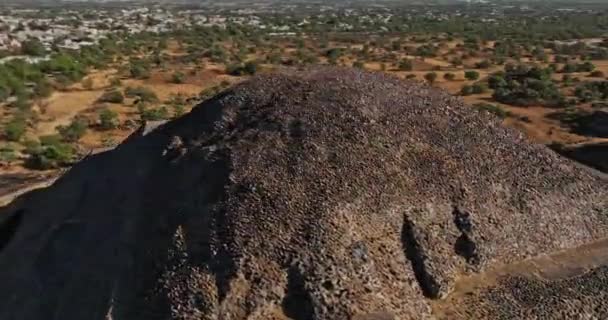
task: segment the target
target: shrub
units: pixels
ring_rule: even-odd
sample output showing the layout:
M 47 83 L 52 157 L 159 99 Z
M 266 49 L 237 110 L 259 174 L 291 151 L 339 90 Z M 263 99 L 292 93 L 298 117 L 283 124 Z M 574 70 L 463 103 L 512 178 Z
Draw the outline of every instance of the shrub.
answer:
M 506 87 L 508 84 L 504 77 L 502 75 L 498 74 L 494 74 L 489 77 L 488 78 L 488 85 L 490 88 L 495 90 L 499 88 Z
M 139 107 L 140 119 L 143 121 L 155 121 L 164 120 L 169 118 L 169 113 L 167 108 L 163 106 L 163 107 L 158 108 L 154 109 L 148 109 L 142 106 Z
M 181 116 L 185 114 L 185 108 L 183 105 L 179 104 L 174 104 L 173 106 L 172 104 L 173 110 L 173 117 L 176 118 Z
M 413 65 L 412 61 L 408 59 L 401 60 L 398 66 L 398 69 L 402 71 L 412 71 L 413 69 Z
M 236 76 L 251 75 L 257 73 L 258 66 L 257 62 L 253 61 L 249 61 L 244 64 L 240 64 L 240 63 L 228 65 L 226 68 L 226 73 L 230 75 Z
M 48 81 L 44 80 L 46 81 L 41 81 L 37 83 L 35 88 L 34 91 L 35 96 L 40 97 L 48 97 L 52 94 L 53 88 Z
M 477 83 L 472 86 L 472 93 L 475 94 L 482 94 L 486 92 L 487 90 L 486 86 L 485 85 L 480 83 Z
M 456 77 L 457 76 L 453 73 L 449 72 L 444 74 L 443 78 L 448 81 L 453 81 Z
M 136 60 L 131 62 L 129 66 L 129 72 L 131 77 L 137 79 L 145 79 L 149 78 L 150 74 L 149 67 L 147 63 L 145 61 L 141 60 Z
M 534 65 L 513 65 L 509 64 L 505 66 L 504 77 L 506 84 L 495 89 L 493 96 L 495 100 L 502 103 L 520 106 L 539 105 L 550 107 L 558 107 L 563 104 L 564 98 L 551 78 L 552 71 L 548 68 L 544 68 Z
M 474 81 L 479 79 L 480 75 L 477 71 L 472 71 L 466 71 L 465 73 L 465 77 L 467 80 Z
M 57 126 L 57 130 L 61 136 L 63 141 L 70 142 L 75 142 L 82 138 L 86 132 L 88 124 L 84 119 L 79 118 L 75 118 L 68 126 Z
M 116 89 L 112 89 L 114 90 L 107 91 L 102 94 L 98 99 L 98 102 L 105 103 L 120 103 L 124 102 L 124 97 L 122 93 L 118 90 Z
M 21 45 L 21 50 L 24 55 L 41 56 L 45 55 L 46 51 L 46 50 L 40 40 L 36 39 L 29 39 L 31 40 L 24 41 Z
M 4 144 L 6 145 L 0 145 L 0 162 L 7 162 L 9 163 L 14 161 L 18 158 L 14 147 L 8 144 Z
M 418 77 L 414 74 L 408 74 L 407 76 L 406 74 L 406 79 L 414 79 Z
M 171 78 L 171 82 L 176 84 L 180 84 L 184 82 L 185 75 L 181 72 L 174 72 Z
M 25 133 L 27 129 L 27 125 L 25 120 L 20 118 L 15 118 L 7 123 L 4 129 L 4 134 L 7 140 L 12 141 L 18 141 L 22 138 Z
M 31 109 L 32 105 L 32 104 L 27 97 L 21 95 L 19 96 L 18 96 L 16 100 L 10 103 L 9 105 L 11 108 L 15 108 L 21 111 L 26 111 Z
M 476 63 L 475 66 L 478 69 L 487 69 L 491 67 L 491 62 L 487 60 L 483 60 L 483 61 Z
M 437 73 L 433 72 L 428 72 L 430 73 L 426 73 L 424 77 L 428 82 L 432 84 L 436 81 L 437 77 Z
M 257 73 L 258 69 L 258 63 L 254 61 L 249 61 L 245 63 L 244 68 L 244 72 L 249 75 L 253 75 Z
M 116 77 L 112 77 L 114 78 L 111 78 L 109 84 L 113 87 L 117 87 L 121 85 L 122 83 L 120 79 L 121 78 Z
M 115 112 L 107 108 L 103 108 L 99 113 L 99 117 L 100 127 L 103 130 L 108 130 L 116 128 L 118 125 L 118 114 Z
M 473 90 L 472 86 L 468 85 L 465 85 L 461 88 L 460 95 L 465 96 L 467 96 L 473 94 Z
M 158 100 L 158 98 L 155 93 L 151 90 L 145 87 L 137 87 L 133 88 L 131 87 L 127 87 L 125 91 L 125 95 L 130 98 L 138 98 L 140 102 L 147 102 L 151 103 L 159 101 Z
M 68 165 L 75 159 L 76 151 L 74 147 L 69 144 L 61 142 L 59 136 L 53 135 L 55 136 L 48 136 L 40 137 L 40 143 L 33 141 L 29 142 L 25 152 L 29 155 L 26 166 L 33 169 L 42 170 L 46 170 Z
M 474 105 L 474 106 L 477 110 L 484 111 L 494 114 L 499 117 L 504 119 L 510 115 L 510 113 L 499 106 L 491 104 L 483 103 L 479 103 Z

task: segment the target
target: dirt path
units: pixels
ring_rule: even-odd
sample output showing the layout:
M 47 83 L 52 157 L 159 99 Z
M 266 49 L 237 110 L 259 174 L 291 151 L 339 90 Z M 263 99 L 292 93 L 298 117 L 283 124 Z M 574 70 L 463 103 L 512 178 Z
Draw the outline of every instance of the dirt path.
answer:
M 44 102 L 46 103 L 45 112 L 41 115 L 41 119 L 34 131 L 34 134 L 38 136 L 44 135 L 48 135 L 56 133 L 55 128 L 60 125 L 68 125 L 74 117 L 81 112 L 91 107 L 91 106 L 98 98 L 102 94 L 103 90 L 93 90 L 91 91 L 77 91 L 55 92 Z
M 465 306 L 461 302 L 467 297 L 483 289 L 495 286 L 501 278 L 512 276 L 518 276 L 536 279 L 543 281 L 554 281 L 582 275 L 596 268 L 608 265 L 608 238 L 596 242 L 549 255 L 534 258 L 516 263 L 492 268 L 480 274 L 462 277 L 457 279 L 454 291 L 444 299 L 433 301 L 432 305 L 435 315 L 440 319 L 447 318 L 459 306 Z

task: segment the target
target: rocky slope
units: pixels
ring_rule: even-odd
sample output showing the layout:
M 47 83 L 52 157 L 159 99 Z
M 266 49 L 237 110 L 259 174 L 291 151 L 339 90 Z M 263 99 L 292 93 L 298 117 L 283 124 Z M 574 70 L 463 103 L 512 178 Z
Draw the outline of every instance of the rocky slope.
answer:
M 386 75 L 349 70 L 326 69 L 290 74 L 259 76 L 203 103 L 186 116 L 145 134 L 136 133 L 117 149 L 85 159 L 52 186 L 26 195 L 0 211 L 0 319 L 425 319 L 433 317 L 432 301 L 447 297 L 460 276 L 485 272 L 488 268 L 596 241 L 608 236 L 608 187 L 605 181 L 541 146 L 529 144 L 520 134 L 502 127 L 489 115 L 475 112 L 444 92 L 413 82 L 404 82 Z M 477 295 L 482 302 L 494 301 L 490 293 Z

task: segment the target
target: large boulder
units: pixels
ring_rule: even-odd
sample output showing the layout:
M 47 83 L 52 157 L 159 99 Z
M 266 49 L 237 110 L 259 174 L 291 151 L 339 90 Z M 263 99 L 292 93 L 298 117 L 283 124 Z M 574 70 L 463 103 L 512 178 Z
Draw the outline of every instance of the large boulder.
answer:
M 406 82 L 386 75 L 352 70 L 327 69 L 255 77 L 201 104 L 189 114 L 143 135 L 137 133 L 115 150 L 86 158 L 49 188 L 26 195 L 0 211 L 0 319 L 290 319 L 424 319 L 433 317 L 433 300 L 443 299 L 451 292 L 458 277 L 484 272 L 489 268 L 588 243 L 608 236 L 608 188 L 605 181 L 542 146 L 529 144 L 520 133 L 503 128 L 495 118 L 466 107 L 461 100 L 420 83 Z

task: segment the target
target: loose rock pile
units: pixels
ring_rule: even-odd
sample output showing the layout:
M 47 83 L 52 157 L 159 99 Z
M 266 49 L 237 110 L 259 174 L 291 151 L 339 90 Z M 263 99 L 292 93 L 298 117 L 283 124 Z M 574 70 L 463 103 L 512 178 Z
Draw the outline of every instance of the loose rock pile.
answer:
M 459 98 L 415 82 L 407 82 L 385 75 L 352 70 L 324 69 L 297 73 L 259 76 L 199 105 L 192 113 L 141 136 L 134 135 L 115 150 L 88 158 L 74 168 L 50 188 L 27 195 L 0 212 L 2 229 L 0 251 L 0 319 L 407 319 L 432 318 L 431 301 L 449 295 L 458 276 L 608 237 L 608 189 L 605 182 L 543 147 L 528 143 L 520 134 L 504 128 L 488 114 L 479 113 L 463 105 Z

